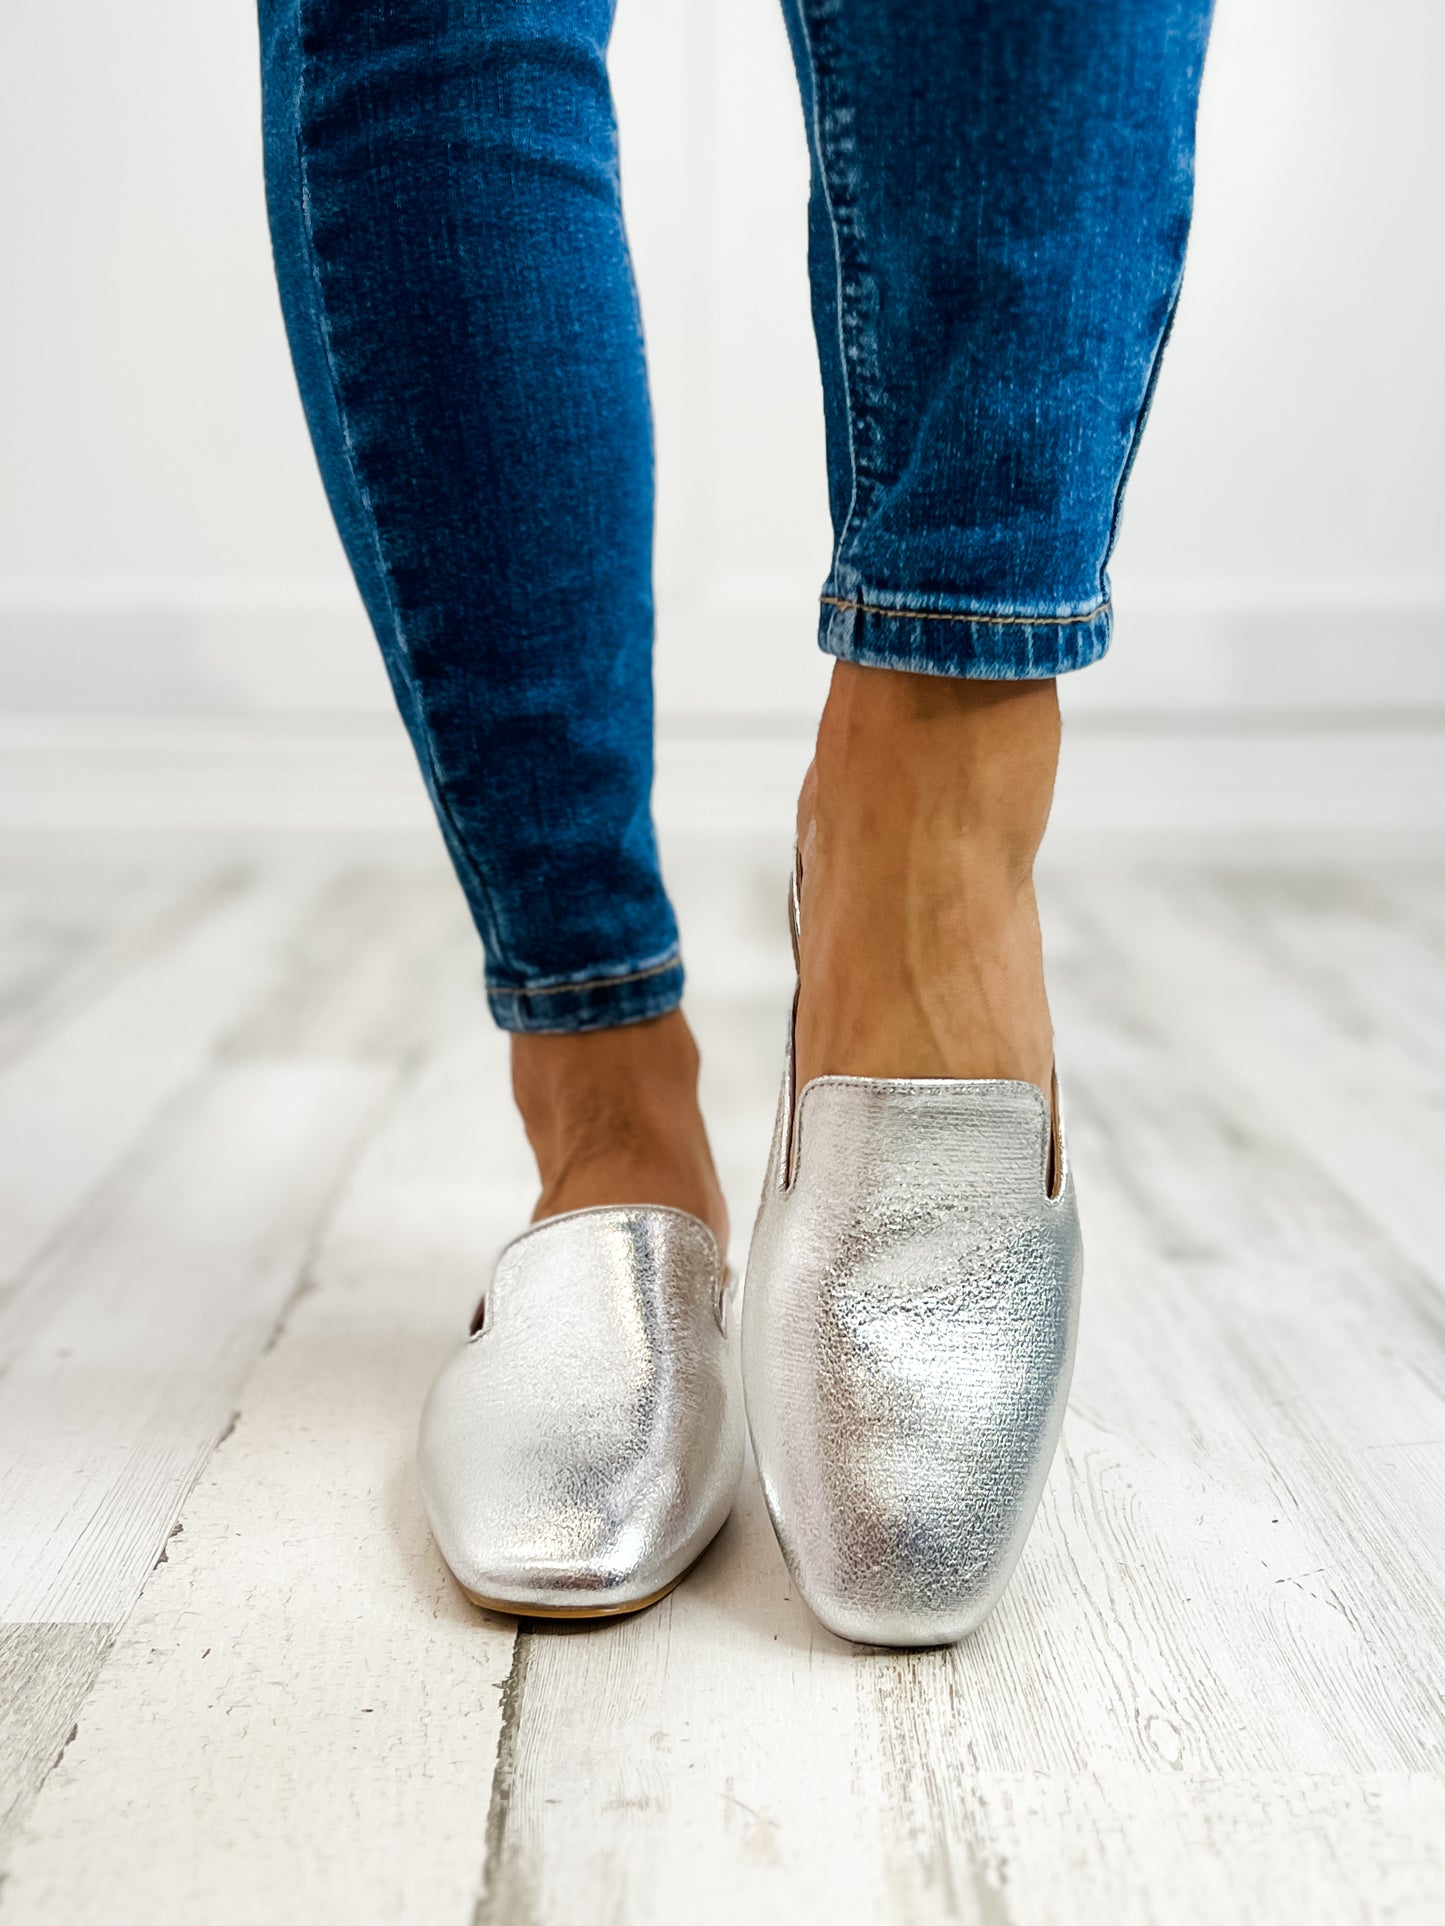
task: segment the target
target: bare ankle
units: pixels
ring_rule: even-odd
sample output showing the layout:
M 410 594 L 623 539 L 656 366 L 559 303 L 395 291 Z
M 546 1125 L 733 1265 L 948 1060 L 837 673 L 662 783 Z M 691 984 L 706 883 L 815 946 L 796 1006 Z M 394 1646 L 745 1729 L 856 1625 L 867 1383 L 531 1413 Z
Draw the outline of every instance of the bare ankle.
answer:
M 800 797 L 800 841 L 834 826 L 854 836 L 907 833 L 931 849 L 952 841 L 975 850 L 980 860 L 1007 864 L 1026 880 L 1048 823 L 1061 731 L 1054 681 L 986 682 L 915 674 L 836 663 L 819 730 L 816 756 Z
M 647 1022 L 587 1033 L 514 1036 L 512 1047 L 513 1091 L 538 1168 L 542 1188 L 534 1216 L 539 1219 L 568 1210 L 609 1203 L 660 1204 L 686 1209 L 703 1219 L 725 1246 L 728 1221 L 696 1095 L 700 1055 L 680 1011 Z
M 1046 1087 L 1053 1057 L 1031 872 L 1049 813 L 1060 734 L 1053 683 L 970 683 L 839 664 L 819 731 L 817 754 L 799 800 L 799 847 L 803 870 L 803 991 L 799 1019 L 799 1076 L 828 1073 L 1022 1077 Z

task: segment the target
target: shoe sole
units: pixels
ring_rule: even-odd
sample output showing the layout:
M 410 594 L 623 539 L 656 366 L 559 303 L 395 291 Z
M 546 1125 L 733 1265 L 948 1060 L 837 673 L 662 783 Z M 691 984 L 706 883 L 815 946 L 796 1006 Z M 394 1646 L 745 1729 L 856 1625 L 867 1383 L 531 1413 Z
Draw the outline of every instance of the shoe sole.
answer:
M 464 1586 L 459 1586 L 469 1601 L 484 1610 L 501 1615 L 532 1619 L 561 1620 L 604 1619 L 632 1615 L 647 1610 L 667 1596 L 687 1577 L 694 1566 L 690 1566 L 674 1579 L 642 1599 L 621 1604 L 601 1604 L 593 1606 L 541 1606 L 485 1597 Z

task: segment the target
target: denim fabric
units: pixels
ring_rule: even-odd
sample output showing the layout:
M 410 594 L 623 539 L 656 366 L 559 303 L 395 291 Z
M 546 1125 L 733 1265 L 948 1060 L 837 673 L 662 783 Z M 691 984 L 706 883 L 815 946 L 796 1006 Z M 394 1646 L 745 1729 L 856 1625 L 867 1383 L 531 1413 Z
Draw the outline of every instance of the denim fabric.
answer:
M 822 599 L 821 646 L 841 658 L 917 671 L 1000 679 L 1050 676 L 1094 662 L 1108 647 L 1111 620 L 1107 571 L 1122 493 L 1178 293 L 1192 203 L 1194 118 L 1209 18 L 1205 0 L 785 0 L 812 154 L 810 273 L 825 397 L 835 552 Z
M 268 207 L 285 316 L 303 402 L 332 507 L 484 948 L 492 1013 L 509 1030 L 579 1030 L 638 1020 L 673 1008 L 683 987 L 675 921 L 660 878 L 652 820 L 651 432 L 640 321 L 620 210 L 616 135 L 605 64 L 611 0 L 260 0 Z M 812 156 L 810 269 L 825 405 L 835 552 L 821 601 L 820 644 L 835 655 L 882 666 L 989 678 L 1048 677 L 1095 660 L 1109 644 L 1108 560 L 1126 478 L 1177 296 L 1191 203 L 1195 104 L 1207 27 L 1207 0 L 785 0 Z

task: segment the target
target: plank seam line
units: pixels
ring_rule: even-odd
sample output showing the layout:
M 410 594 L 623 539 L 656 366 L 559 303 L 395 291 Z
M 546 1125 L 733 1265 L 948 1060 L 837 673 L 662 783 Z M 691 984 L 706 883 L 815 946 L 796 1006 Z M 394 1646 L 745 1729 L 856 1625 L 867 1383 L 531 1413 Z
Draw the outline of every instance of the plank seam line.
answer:
M 473 1926 L 505 1926 L 504 1866 L 507 1850 L 510 1812 L 516 1779 L 516 1754 L 521 1712 L 530 1652 L 531 1634 L 519 1623 L 515 1636 L 511 1664 L 501 1692 L 499 1729 L 486 1825 L 484 1856 L 478 1896 L 473 1915 Z

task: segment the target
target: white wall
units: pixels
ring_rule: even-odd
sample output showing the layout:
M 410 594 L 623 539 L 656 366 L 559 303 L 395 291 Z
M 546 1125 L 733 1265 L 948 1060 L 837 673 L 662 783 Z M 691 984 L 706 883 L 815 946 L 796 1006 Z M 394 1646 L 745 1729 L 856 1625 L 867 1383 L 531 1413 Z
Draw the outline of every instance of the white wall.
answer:
M 141 0 L 124 10 L 95 0 L 6 0 L 0 42 L 0 704 L 193 707 L 232 702 L 366 709 L 383 697 L 305 443 L 270 280 L 260 181 L 254 24 L 245 0 Z M 1121 631 L 1113 659 L 1073 684 L 1084 706 L 1445 702 L 1445 386 L 1439 342 L 1445 292 L 1444 12 L 1429 0 L 1222 0 L 1206 90 L 1197 228 L 1184 308 L 1133 488 L 1117 570 Z M 796 714 L 816 701 L 825 668 L 812 646 L 813 600 L 827 557 L 820 417 L 803 267 L 805 159 L 777 0 L 622 0 L 615 59 L 627 191 L 654 365 L 660 460 L 660 688 L 671 713 Z

